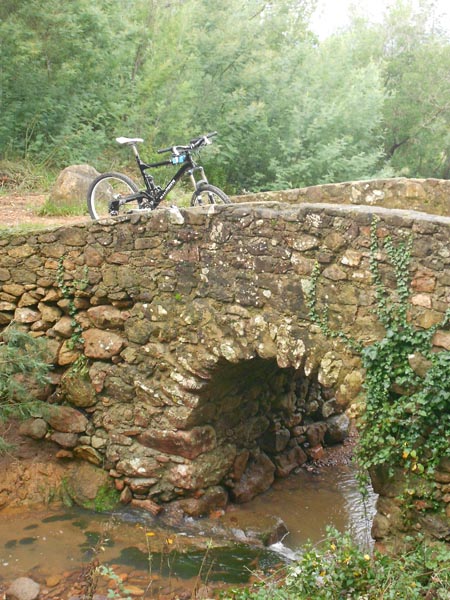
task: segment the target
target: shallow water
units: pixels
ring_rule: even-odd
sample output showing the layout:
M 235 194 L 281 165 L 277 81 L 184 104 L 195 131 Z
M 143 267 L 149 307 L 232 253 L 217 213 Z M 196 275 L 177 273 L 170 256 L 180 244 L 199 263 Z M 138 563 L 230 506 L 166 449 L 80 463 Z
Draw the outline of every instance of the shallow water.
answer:
M 148 574 L 157 570 L 160 576 L 196 577 L 204 555 L 202 548 L 210 547 L 212 538 L 217 548 L 208 550 L 207 570 L 209 579 L 240 583 L 248 578 L 250 570 L 257 568 L 267 568 L 279 561 L 281 553 L 284 557 L 292 557 L 308 539 L 315 543 L 324 537 L 327 525 L 332 525 L 340 531 L 351 531 L 355 540 L 362 546 L 370 546 L 370 528 L 375 497 L 372 493 L 365 506 L 358 491 L 353 469 L 347 465 L 325 469 L 316 474 L 302 470 L 297 474 L 276 482 L 272 489 L 247 504 L 230 506 L 223 518 L 188 523 L 175 529 L 162 526 L 160 520 L 135 511 L 124 510 L 115 514 L 112 521 L 111 515 L 101 515 L 77 509 L 23 512 L 3 510 L 0 514 L 0 581 L 27 574 L 42 579 L 78 569 L 89 561 L 97 551 L 101 563 L 112 565 L 117 569 Z M 290 532 L 282 542 L 271 547 L 272 552 L 259 548 L 250 548 L 224 538 L 223 532 L 232 530 L 237 536 L 273 519 L 273 515 L 281 517 Z

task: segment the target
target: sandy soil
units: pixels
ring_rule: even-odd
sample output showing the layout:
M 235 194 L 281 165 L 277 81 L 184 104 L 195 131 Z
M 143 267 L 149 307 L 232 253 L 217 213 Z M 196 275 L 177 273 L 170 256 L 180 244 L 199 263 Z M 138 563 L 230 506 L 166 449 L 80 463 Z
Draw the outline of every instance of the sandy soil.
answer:
M 48 196 L 47 194 L 42 194 L 32 193 L 22 194 L 17 192 L 6 195 L 0 195 L 0 203 L 1 207 L 0 216 L 0 228 L 27 227 L 34 225 L 40 228 L 65 225 L 82 222 L 90 220 L 88 216 L 66 216 L 62 217 L 48 216 L 39 216 L 38 213 Z

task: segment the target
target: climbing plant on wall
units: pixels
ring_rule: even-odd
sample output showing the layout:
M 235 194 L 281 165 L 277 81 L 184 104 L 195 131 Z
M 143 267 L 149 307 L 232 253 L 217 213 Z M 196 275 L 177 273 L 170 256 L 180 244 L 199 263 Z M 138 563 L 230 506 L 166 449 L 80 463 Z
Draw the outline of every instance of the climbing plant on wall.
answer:
M 327 337 L 340 340 L 352 350 L 360 353 L 365 373 L 365 408 L 359 423 L 360 440 L 357 455 L 358 461 L 365 473 L 373 467 L 388 467 L 391 473 L 396 466 L 408 473 L 432 477 L 442 457 L 450 456 L 450 351 L 433 351 L 432 340 L 437 330 L 450 324 L 450 308 L 441 322 L 428 329 L 417 328 L 409 319 L 410 273 L 409 268 L 411 257 L 412 241 L 411 237 L 395 245 L 389 236 L 380 244 L 377 235 L 377 221 L 373 219 L 371 231 L 370 270 L 375 291 L 376 305 L 374 312 L 386 332 L 381 339 L 365 347 L 344 333 L 332 330 L 329 325 L 327 307 L 319 311 L 317 307 L 317 288 L 320 272 L 317 266 L 313 273 L 309 304 L 310 317 Z M 383 252 L 394 273 L 395 289 L 389 289 L 384 282 L 380 266 L 380 252 Z

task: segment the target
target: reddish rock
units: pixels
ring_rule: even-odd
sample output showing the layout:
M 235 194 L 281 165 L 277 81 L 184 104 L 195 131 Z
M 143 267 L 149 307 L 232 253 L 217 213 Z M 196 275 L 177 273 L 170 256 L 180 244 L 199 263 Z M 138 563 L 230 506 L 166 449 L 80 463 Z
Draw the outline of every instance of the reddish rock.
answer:
M 149 512 L 154 515 L 158 514 L 162 511 L 162 507 L 154 502 L 148 499 L 144 500 L 133 499 L 130 503 L 132 507 L 140 508 Z
M 120 460 L 116 466 L 117 472 L 132 477 L 148 477 L 156 473 L 161 466 L 155 459 L 148 457 L 134 457 L 136 458 L 131 458 Z
M 436 278 L 432 276 L 428 275 L 419 275 L 414 278 L 411 283 L 411 288 L 417 292 L 433 292 L 436 286 Z
M 267 490 L 272 484 L 274 480 L 275 466 L 265 453 L 262 452 L 250 460 L 244 473 L 240 481 L 235 485 L 231 491 L 232 498 L 235 502 L 240 503 L 247 502 L 259 494 Z
M 88 316 L 94 326 L 101 329 L 108 329 L 110 328 L 115 329 L 123 327 L 124 319 L 120 310 L 110 305 L 101 305 L 90 308 L 87 312 Z
M 260 447 L 264 450 L 270 454 L 275 454 L 283 451 L 286 447 L 290 439 L 290 433 L 288 429 L 284 428 L 280 428 L 279 430 L 275 431 L 266 431 L 260 439 Z
M 71 433 L 55 432 L 50 435 L 50 439 L 56 443 L 60 446 L 64 448 L 73 448 L 76 446 L 78 439 L 78 435 L 75 433 Z
M 297 446 L 293 448 L 287 452 L 276 457 L 274 461 L 276 466 L 276 477 L 287 477 L 294 469 L 303 464 L 307 461 L 307 456 L 301 448 Z
M 306 434 L 307 440 L 310 446 L 313 447 L 323 444 L 325 434 L 327 430 L 327 425 L 323 422 L 317 422 L 312 424 L 307 427 Z
M 41 316 L 40 312 L 38 311 L 27 308 L 16 308 L 14 316 L 14 320 L 19 323 L 28 324 L 33 323 L 39 320 Z
M 316 461 L 317 461 L 323 458 L 324 454 L 324 450 L 322 446 L 321 445 L 317 445 L 317 446 L 312 447 L 307 450 L 307 453 L 311 460 Z
M 195 427 L 189 431 L 181 430 L 174 431 L 170 430 L 157 430 L 155 429 L 147 430 L 137 437 L 137 441 L 143 445 L 149 447 L 156 449 L 167 454 L 177 455 L 189 459 L 193 459 L 205 452 L 212 450 L 216 444 L 216 435 L 215 431 L 210 425 L 202 427 Z
M 119 353 L 124 345 L 124 341 L 123 338 L 113 332 L 92 328 L 83 333 L 84 344 L 84 352 L 87 357 L 97 359 L 106 359 L 111 358 Z
M 220 486 L 213 486 L 208 488 L 203 495 L 197 498 L 188 498 L 170 503 L 176 508 L 180 507 L 184 514 L 194 517 L 206 516 L 215 510 L 223 509 L 226 507 L 228 500 L 228 495 L 225 489 Z
M 40 418 L 35 419 L 29 419 L 21 423 L 19 428 L 19 432 L 21 435 L 29 437 L 36 440 L 44 438 L 48 430 L 47 422 Z
M 66 406 L 50 405 L 45 408 L 45 412 L 42 416 L 52 428 L 58 431 L 68 433 L 80 433 L 85 431 L 89 420 L 81 413 L 76 409 Z
M 438 331 L 437 331 L 434 336 L 432 340 L 433 345 L 444 348 L 444 349 L 449 350 L 450 350 L 450 332 Z

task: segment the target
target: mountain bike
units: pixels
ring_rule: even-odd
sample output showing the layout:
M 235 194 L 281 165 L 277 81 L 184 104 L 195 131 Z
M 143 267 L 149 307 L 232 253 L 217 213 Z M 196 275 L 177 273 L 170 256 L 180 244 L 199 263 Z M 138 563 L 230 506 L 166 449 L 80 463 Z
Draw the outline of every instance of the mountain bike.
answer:
M 186 175 L 190 178 L 194 191 L 190 202 L 191 206 L 231 203 L 224 191 L 208 183 L 203 167 L 196 163 L 193 155 L 203 147 L 212 143 L 210 139 L 218 133 L 214 132 L 192 139 L 187 145 L 176 145 L 158 150 L 158 154 L 171 153 L 170 159 L 160 162 L 147 164 L 141 160 L 136 144 L 143 142 L 142 138 L 117 137 L 116 141 L 122 145 L 131 147 L 143 180 L 145 188 L 140 190 L 133 180 L 126 175 L 116 172 L 105 173 L 94 179 L 89 188 L 87 198 L 87 203 L 90 216 L 95 220 L 108 217 L 117 216 L 126 205 L 134 204 L 136 210 L 155 210 L 179 181 Z M 179 169 L 164 187 L 157 185 L 152 175 L 146 170 L 171 165 L 179 165 Z

